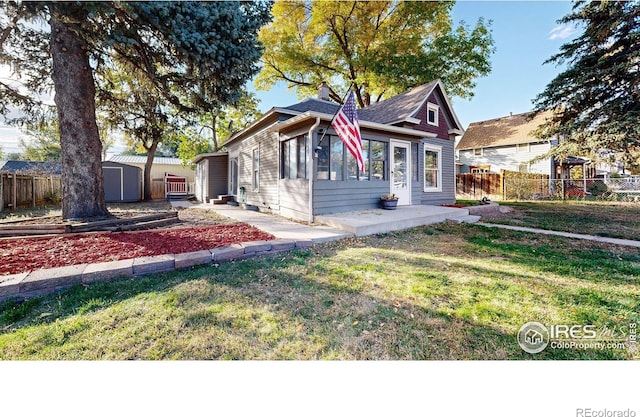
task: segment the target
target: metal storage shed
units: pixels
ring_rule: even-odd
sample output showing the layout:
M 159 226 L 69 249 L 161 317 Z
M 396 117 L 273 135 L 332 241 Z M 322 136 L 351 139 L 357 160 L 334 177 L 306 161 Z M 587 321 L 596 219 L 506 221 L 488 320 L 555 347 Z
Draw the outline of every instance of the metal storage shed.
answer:
M 142 170 L 134 166 L 108 161 L 102 163 L 104 183 L 105 202 L 135 202 L 142 200 Z

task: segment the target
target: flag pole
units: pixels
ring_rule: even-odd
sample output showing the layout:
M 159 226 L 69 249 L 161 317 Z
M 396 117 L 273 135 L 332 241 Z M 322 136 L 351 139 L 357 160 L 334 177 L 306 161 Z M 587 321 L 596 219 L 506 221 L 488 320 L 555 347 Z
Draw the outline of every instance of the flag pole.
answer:
M 328 129 L 333 123 L 337 115 L 340 111 L 342 105 L 339 105 L 338 109 L 334 114 L 331 120 L 327 129 L 324 129 L 323 133 L 318 142 L 318 147 L 324 138 Z M 350 85 L 350 86 L 342 100 L 343 104 L 347 97 L 349 93 L 353 91 L 354 82 L 353 81 Z

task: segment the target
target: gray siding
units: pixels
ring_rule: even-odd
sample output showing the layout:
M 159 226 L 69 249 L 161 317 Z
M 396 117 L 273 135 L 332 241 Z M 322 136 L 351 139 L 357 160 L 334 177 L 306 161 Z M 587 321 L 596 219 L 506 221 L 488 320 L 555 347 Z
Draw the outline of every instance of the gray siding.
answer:
M 263 131 L 238 143 L 239 183 L 239 187 L 244 187 L 246 191 L 245 196 L 245 201 L 247 204 L 254 205 L 263 210 L 270 211 L 278 211 L 278 184 L 279 174 L 278 151 L 278 134 L 263 130 Z M 254 191 L 252 182 L 253 168 L 253 150 L 257 148 L 260 150 L 259 176 L 259 189 Z M 228 150 L 232 153 L 232 147 Z
M 433 138 L 428 138 L 421 141 L 418 154 L 418 181 L 412 181 L 412 204 L 434 205 L 451 204 L 455 203 L 455 166 L 454 141 L 452 140 Z M 442 150 L 441 160 L 442 164 L 442 190 L 439 192 L 424 192 L 424 144 L 439 146 Z
M 279 188 L 280 190 L 280 214 L 284 216 L 306 221 L 308 220 L 309 204 L 309 189 L 308 180 L 300 179 L 281 179 Z
M 314 182 L 314 215 L 320 215 L 348 211 L 378 208 L 381 195 L 390 193 L 390 181 L 330 181 L 324 180 Z

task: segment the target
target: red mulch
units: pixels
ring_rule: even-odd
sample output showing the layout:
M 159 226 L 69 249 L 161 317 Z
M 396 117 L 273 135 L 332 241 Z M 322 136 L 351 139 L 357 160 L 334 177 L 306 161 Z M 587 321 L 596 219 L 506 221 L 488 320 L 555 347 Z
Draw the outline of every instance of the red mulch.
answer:
M 174 254 L 211 249 L 237 243 L 259 240 L 273 240 L 273 236 L 247 224 L 233 224 L 186 228 L 180 228 L 135 232 L 123 232 L 69 235 L 46 238 L 28 238 L 0 240 L 0 275 L 5 275 L 40 269 L 87 263 L 103 262 L 166 254 Z

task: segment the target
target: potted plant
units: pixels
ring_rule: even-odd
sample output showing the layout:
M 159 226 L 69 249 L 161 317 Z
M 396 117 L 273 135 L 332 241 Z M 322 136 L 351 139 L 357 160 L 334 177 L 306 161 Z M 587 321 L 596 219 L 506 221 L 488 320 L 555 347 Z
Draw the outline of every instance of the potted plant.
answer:
M 386 194 L 381 196 L 381 207 L 384 209 L 390 210 L 394 210 L 397 208 L 398 198 L 395 194 Z

